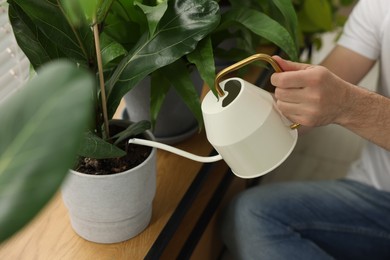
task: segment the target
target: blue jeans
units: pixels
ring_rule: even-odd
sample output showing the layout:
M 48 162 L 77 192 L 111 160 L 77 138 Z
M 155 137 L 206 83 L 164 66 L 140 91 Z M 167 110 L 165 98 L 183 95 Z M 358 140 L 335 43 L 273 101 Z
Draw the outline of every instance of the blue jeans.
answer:
M 333 181 L 296 182 L 258 186 L 244 191 L 234 198 L 222 216 L 222 238 L 234 259 L 275 260 L 297 259 L 301 260 L 338 259 L 390 259 L 390 193 L 377 190 L 369 186 L 349 180 L 336 180 Z

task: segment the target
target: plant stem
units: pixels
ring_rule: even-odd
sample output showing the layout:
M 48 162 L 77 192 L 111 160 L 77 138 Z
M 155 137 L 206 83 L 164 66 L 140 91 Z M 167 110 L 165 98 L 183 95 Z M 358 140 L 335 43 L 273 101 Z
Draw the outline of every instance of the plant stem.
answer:
M 106 97 L 105 86 L 103 71 L 102 59 L 100 49 L 100 42 L 98 25 L 96 21 L 96 19 L 94 19 L 93 31 L 94 33 L 94 39 L 96 52 L 97 62 L 98 68 L 99 80 L 101 95 L 102 109 L 103 113 L 104 125 L 106 136 L 104 137 L 108 138 L 110 137 L 108 120 L 107 105 Z

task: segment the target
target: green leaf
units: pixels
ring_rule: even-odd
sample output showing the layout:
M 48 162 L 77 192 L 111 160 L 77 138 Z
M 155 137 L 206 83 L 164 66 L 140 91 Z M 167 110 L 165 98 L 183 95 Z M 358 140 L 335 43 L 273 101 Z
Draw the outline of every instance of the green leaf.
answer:
M 112 4 L 110 9 L 104 22 L 104 32 L 111 37 L 116 41 L 128 49 L 132 48 L 137 41 L 139 40 L 141 33 L 145 31 L 148 27 L 147 20 L 145 16 L 142 12 L 140 8 L 134 4 L 135 0 L 115 0 Z
M 171 86 L 171 84 L 168 80 L 160 70 L 157 70 L 151 74 L 151 78 L 150 109 L 150 115 L 152 127 L 152 129 L 154 129 L 159 112 L 167 94 Z
M 104 33 L 102 33 L 100 37 L 101 50 L 102 60 L 104 68 L 108 68 L 112 66 L 114 66 L 118 63 L 119 63 L 120 59 L 124 57 L 127 53 L 126 49 L 120 44 Z
M 272 3 L 276 6 L 283 16 L 285 20 L 285 24 L 291 35 L 295 43 L 296 48 L 298 49 L 298 34 L 297 30 L 298 26 L 298 19 L 293 5 L 291 0 L 273 0 Z
M 179 60 L 167 66 L 160 69 L 152 74 L 151 95 L 151 116 L 152 126 L 154 126 L 161 106 L 165 98 L 168 91 L 171 87 L 174 87 L 176 91 L 195 117 L 198 122 L 199 128 L 200 130 L 203 125 L 203 120 L 200 105 L 200 99 L 198 94 L 192 81 L 188 70 L 183 60 Z
M 100 0 L 97 6 L 97 23 L 101 23 L 104 20 L 108 13 L 114 1 L 115 0 Z M 82 2 L 81 0 L 80 2 Z
M 63 7 L 72 23 L 78 25 L 82 23 L 87 23 L 85 24 L 91 25 L 96 18 L 97 14 L 98 5 L 98 1 L 96 0 L 85 0 L 81 1 L 75 0 L 60 0 L 61 4 Z
M 298 56 L 298 51 L 294 40 L 291 36 L 289 32 L 280 24 L 263 13 L 252 9 L 246 8 L 236 8 L 229 11 L 223 15 L 221 24 L 217 30 L 223 30 L 228 28 L 234 25 L 239 25 L 244 27 L 248 29 L 257 35 L 275 44 L 283 50 L 288 55 L 290 59 L 297 60 Z
M 118 144 L 122 141 L 131 137 L 134 137 L 145 132 L 146 130 L 150 129 L 151 125 L 152 124 L 148 121 L 144 120 L 139 122 L 131 124 L 128 128 L 112 137 L 113 139 L 117 138 L 117 139 L 114 144 Z
M 56 44 L 53 44 L 50 39 L 43 34 L 34 24 L 32 20 L 28 17 L 18 5 L 14 4 L 10 4 L 9 9 L 9 18 L 12 25 L 14 34 L 18 44 L 24 52 L 29 59 L 31 63 L 34 68 L 38 68 L 42 65 L 54 59 L 65 57 L 65 54 L 63 54 Z
M 168 6 L 167 1 L 163 1 L 163 2 L 159 4 L 156 6 L 150 6 L 144 5 L 138 2 L 134 3 L 141 8 L 145 14 L 147 18 L 149 30 L 149 35 L 154 35 L 154 33 L 160 20 L 164 14 Z
M 194 50 L 198 42 L 212 32 L 219 22 L 218 5 L 216 2 L 208 0 L 177 0 L 168 2 L 168 8 L 157 27 L 155 33 L 152 37 L 148 37 L 148 32 L 143 35 L 138 43 L 125 59 L 120 63 L 106 86 L 108 95 L 108 109 L 110 117 L 114 114 L 119 103 L 122 97 L 129 91 L 141 80 L 154 71 L 173 62 Z
M 333 28 L 333 15 L 330 3 L 326 0 L 305 0 L 304 5 L 304 16 L 307 20 L 305 24 L 309 26 L 314 26 L 318 28 L 317 31 L 331 31 Z M 304 29 L 303 25 L 301 29 Z
M 43 67 L 38 72 L 38 76 L 31 81 L 28 85 L 2 103 L 0 109 L 0 134 L 1 138 L 0 147 L 0 242 L 5 240 L 31 220 L 56 192 L 63 179 L 74 162 L 82 134 L 92 113 L 91 95 L 94 82 L 93 77 L 75 66 L 66 62 L 58 62 Z
M 85 24 L 91 26 L 95 22 L 99 23 L 103 21 L 112 4 L 114 0 L 81 0 L 83 1 L 75 0 L 60 0 L 61 4 L 67 15 L 72 24 L 77 25 Z
M 210 37 L 208 37 L 199 42 L 197 47 L 194 51 L 187 55 L 188 60 L 192 63 L 196 65 L 196 67 L 199 72 L 202 79 L 206 82 L 208 86 L 213 92 L 217 96 L 216 90 L 214 86 L 215 74 L 215 65 L 213 51 L 212 43 Z
M 116 146 L 106 141 L 89 131 L 84 134 L 84 138 L 77 155 L 85 157 L 98 159 L 115 158 L 124 156 L 127 153 Z
M 301 10 L 298 14 L 298 18 L 300 26 L 301 31 L 304 33 L 312 33 L 321 32 L 322 30 L 311 21 L 310 22 L 309 18 L 303 10 Z
M 340 3 L 342 6 L 348 6 L 353 4 L 356 0 L 341 0 Z
M 203 119 L 202 115 L 201 108 L 200 98 L 191 79 L 190 74 L 183 60 L 178 60 L 176 62 L 162 68 L 161 71 L 174 88 L 195 117 L 198 122 L 199 128 L 200 130 L 203 126 Z
M 31 0 L 27 1 L 23 0 L 9 0 L 11 23 L 19 45 L 36 69 L 43 64 L 36 60 L 41 53 L 45 53 L 47 48 L 50 52 L 49 57 L 54 58 L 55 50 L 60 50 L 57 58 L 66 57 L 75 62 L 85 67 L 89 67 L 89 61 L 95 61 L 95 55 L 92 31 L 88 25 L 83 25 L 76 27 L 67 19 L 63 8 L 59 5 L 58 0 Z M 24 34 L 26 29 L 29 32 L 27 36 Z

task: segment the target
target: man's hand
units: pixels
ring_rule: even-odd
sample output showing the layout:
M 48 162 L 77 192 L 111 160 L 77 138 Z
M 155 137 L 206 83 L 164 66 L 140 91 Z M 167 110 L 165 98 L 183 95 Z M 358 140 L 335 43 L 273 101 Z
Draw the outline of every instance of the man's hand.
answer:
M 344 115 L 343 111 L 347 108 L 346 100 L 348 100 L 349 90 L 352 86 L 331 72 L 326 68 L 322 66 L 311 65 L 293 62 L 284 60 L 277 56 L 273 57 L 283 70 L 285 72 L 279 73 L 274 73 L 271 78 L 271 83 L 276 87 L 275 94 L 277 101 L 277 106 L 284 115 L 292 121 L 310 127 L 321 126 L 333 123 L 340 123 L 339 116 Z
M 271 78 L 271 83 L 276 86 L 275 95 L 277 105 L 281 112 L 293 122 L 309 127 L 321 126 L 333 123 L 341 125 L 362 137 L 390 151 L 390 135 L 386 134 L 390 128 L 390 99 L 384 96 L 359 87 L 355 85 L 369 70 L 375 62 L 338 45 L 321 65 L 311 65 L 292 62 L 284 60 L 277 56 L 273 57 L 285 72 L 274 73 Z

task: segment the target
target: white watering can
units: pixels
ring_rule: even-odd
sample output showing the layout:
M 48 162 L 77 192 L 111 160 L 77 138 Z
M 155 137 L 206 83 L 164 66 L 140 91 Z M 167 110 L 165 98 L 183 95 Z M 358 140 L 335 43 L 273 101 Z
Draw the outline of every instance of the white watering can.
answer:
M 223 70 L 216 76 L 215 85 L 219 99 L 210 91 L 205 97 L 201 105 L 207 139 L 219 154 L 211 157 L 197 156 L 168 145 L 152 141 L 140 139 L 132 139 L 128 142 L 153 147 L 172 152 L 189 159 L 201 162 L 213 162 L 223 159 L 231 169 L 236 176 L 243 178 L 255 178 L 270 172 L 281 164 L 291 153 L 297 142 L 297 128 L 300 124 L 294 124 L 282 115 L 276 107 L 273 96 L 268 92 L 240 78 L 229 78 L 221 82 L 222 77 L 229 73 L 257 60 L 269 62 L 276 72 L 282 71 L 278 64 L 270 56 L 263 54 L 255 54 Z

